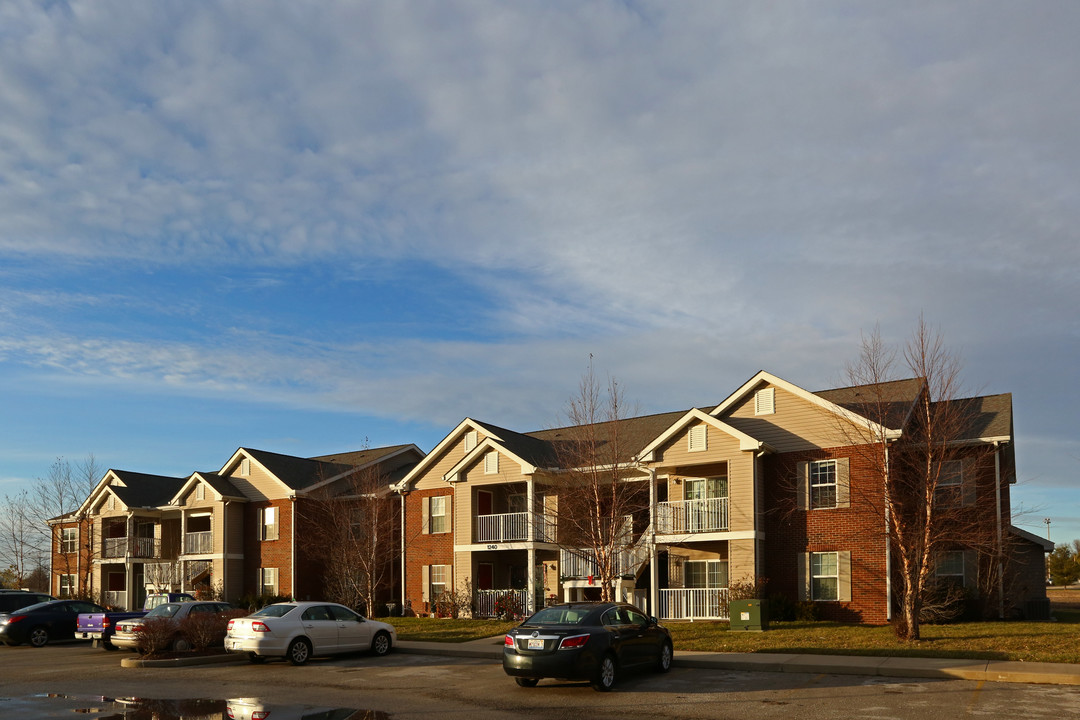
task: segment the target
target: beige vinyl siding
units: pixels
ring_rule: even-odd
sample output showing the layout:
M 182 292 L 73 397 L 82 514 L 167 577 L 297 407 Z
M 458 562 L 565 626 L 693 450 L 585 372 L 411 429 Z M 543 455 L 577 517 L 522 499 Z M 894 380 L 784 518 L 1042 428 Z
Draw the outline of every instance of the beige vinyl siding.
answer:
M 755 541 L 751 539 L 730 540 L 728 546 L 729 576 L 729 582 L 752 581 L 756 575 Z
M 851 444 L 850 433 L 843 432 L 839 424 L 842 420 L 836 414 L 780 388 L 776 388 L 775 414 L 755 415 L 754 392 L 749 393 L 743 402 L 734 407 L 720 419 L 747 434 L 766 443 L 776 451 L 782 453 L 841 446 Z M 762 383 L 756 390 L 769 385 Z
M 413 490 L 427 490 L 447 487 L 443 477 L 465 457 L 464 444 L 465 432 L 461 436 L 455 443 L 448 447 L 438 459 L 430 465 L 414 483 Z M 481 433 L 478 442 L 482 443 L 486 437 Z
M 247 477 L 239 475 L 242 462 L 238 462 L 227 477 L 243 496 L 255 501 L 281 499 L 285 499 L 292 491 L 268 473 L 253 459 L 250 464 L 250 473 Z
M 722 462 L 727 462 L 729 502 L 729 532 L 754 531 L 754 453 L 739 450 L 739 440 L 712 426 L 708 427 L 707 450 L 694 452 L 688 450 L 689 426 L 678 433 L 662 449 L 658 456 L 660 466 L 669 469 L 668 488 L 668 502 L 682 501 L 685 484 L 683 478 L 708 476 L 707 471 L 697 476 L 694 471 L 694 466 L 707 466 Z M 676 476 L 681 482 L 675 482 Z
M 225 506 L 222 516 L 228 519 L 224 522 L 228 538 L 223 552 L 231 552 L 242 553 L 244 545 L 244 503 L 232 502 Z
M 474 535 L 472 529 L 473 506 L 471 485 L 466 482 L 454 483 L 453 515 L 450 522 L 454 533 L 454 540 L 456 544 L 473 543 Z M 455 556 L 455 566 L 468 568 L 469 565 L 459 566 L 459 560 Z

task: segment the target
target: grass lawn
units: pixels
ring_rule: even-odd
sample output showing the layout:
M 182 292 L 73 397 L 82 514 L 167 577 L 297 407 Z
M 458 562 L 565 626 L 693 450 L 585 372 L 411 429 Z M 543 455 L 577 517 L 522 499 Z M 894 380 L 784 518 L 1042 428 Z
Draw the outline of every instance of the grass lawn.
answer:
M 921 626 L 922 639 L 916 643 L 900 643 L 889 626 L 878 627 L 821 622 L 774 623 L 768 632 L 730 632 L 726 622 L 669 623 L 676 649 L 724 652 L 775 652 L 918 657 L 960 657 L 1019 661 L 1080 663 L 1080 590 L 1052 588 L 1047 590 L 1056 622 L 987 622 Z M 503 634 L 517 623 L 492 620 L 456 620 L 421 618 L 385 618 L 396 627 L 400 638 L 406 640 L 460 642 Z

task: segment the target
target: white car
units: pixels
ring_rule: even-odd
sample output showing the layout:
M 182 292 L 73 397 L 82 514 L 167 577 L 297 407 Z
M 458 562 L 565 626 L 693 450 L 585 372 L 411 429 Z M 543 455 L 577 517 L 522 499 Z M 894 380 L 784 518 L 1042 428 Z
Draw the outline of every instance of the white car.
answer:
M 324 602 L 286 602 L 267 606 L 247 617 L 234 619 L 229 622 L 225 643 L 227 652 L 247 653 L 251 662 L 261 662 L 268 657 L 285 657 L 294 665 L 303 665 L 310 657 L 368 650 L 379 656 L 386 655 L 397 641 L 396 630 L 389 624 L 368 619 L 340 604 Z
M 131 650 L 138 650 L 137 632 L 142 629 L 145 622 L 155 619 L 168 619 L 177 630 L 170 647 L 171 651 L 184 652 L 191 649 L 191 643 L 179 633 L 180 622 L 189 615 L 195 613 L 222 613 L 234 609 L 228 603 L 215 601 L 203 602 L 184 601 L 159 604 L 142 617 L 122 621 L 118 623 L 110 641 L 114 646 Z

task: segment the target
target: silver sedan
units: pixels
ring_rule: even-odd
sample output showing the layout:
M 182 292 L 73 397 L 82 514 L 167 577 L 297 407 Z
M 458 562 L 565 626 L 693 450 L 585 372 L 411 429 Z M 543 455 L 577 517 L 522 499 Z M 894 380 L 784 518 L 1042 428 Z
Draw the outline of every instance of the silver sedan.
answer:
M 229 622 L 225 645 L 227 652 L 246 653 L 252 662 L 260 662 L 269 657 L 285 657 L 294 665 L 303 665 L 310 657 L 368 650 L 380 656 L 389 652 L 397 640 L 395 629 L 389 624 L 365 618 L 347 607 L 335 603 L 319 602 L 286 602 L 267 606 L 247 617 L 235 619 Z

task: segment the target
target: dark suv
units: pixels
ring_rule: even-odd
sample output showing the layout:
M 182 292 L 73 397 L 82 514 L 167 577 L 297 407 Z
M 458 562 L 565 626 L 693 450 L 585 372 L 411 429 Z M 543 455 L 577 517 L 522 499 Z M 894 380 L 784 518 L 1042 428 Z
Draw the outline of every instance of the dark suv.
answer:
M 32 592 L 20 590 L 0 590 L 0 613 L 9 613 L 37 603 L 57 599 L 45 593 Z

